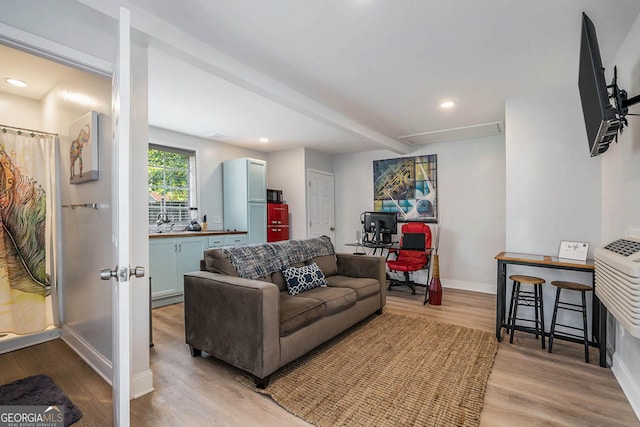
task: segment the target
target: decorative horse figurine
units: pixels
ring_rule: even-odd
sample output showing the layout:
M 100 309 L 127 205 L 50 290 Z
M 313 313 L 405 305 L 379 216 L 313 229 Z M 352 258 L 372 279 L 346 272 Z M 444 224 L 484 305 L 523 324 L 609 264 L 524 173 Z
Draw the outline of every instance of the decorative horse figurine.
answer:
M 89 144 L 90 134 L 91 130 L 89 125 L 85 125 L 80 131 L 78 137 L 74 140 L 72 142 L 70 149 L 70 177 L 73 179 L 75 176 L 75 163 L 77 159 L 79 162 L 79 177 L 83 177 L 83 164 L 82 155 L 83 147 Z

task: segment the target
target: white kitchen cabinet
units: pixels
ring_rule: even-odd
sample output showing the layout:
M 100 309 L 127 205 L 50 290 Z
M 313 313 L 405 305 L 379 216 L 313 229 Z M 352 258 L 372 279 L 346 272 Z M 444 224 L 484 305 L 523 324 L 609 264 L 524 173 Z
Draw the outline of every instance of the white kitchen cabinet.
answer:
M 209 241 L 203 236 L 190 236 L 192 237 L 168 238 L 154 238 L 149 240 L 149 258 L 153 308 L 183 301 L 183 277 L 185 273 L 200 270 L 200 261 Z
M 229 230 L 248 231 L 248 244 L 266 243 L 266 161 L 248 158 L 239 158 L 223 162 L 223 199 L 224 229 Z

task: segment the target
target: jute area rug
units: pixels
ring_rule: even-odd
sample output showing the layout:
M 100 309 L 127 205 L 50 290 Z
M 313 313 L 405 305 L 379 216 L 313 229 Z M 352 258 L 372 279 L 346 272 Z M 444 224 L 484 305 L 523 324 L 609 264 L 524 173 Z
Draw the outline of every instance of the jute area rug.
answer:
M 499 346 L 493 333 L 396 314 L 384 313 L 358 325 L 273 374 L 269 386 L 264 390 L 256 390 L 248 376 L 237 379 L 258 392 L 269 396 L 288 411 L 312 424 L 325 426 L 478 426 L 486 385 Z

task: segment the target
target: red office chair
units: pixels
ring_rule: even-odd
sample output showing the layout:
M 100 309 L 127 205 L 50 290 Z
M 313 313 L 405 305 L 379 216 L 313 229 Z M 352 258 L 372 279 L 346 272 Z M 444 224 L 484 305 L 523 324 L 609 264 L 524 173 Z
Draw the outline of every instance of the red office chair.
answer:
M 389 255 L 395 254 L 396 259 L 391 260 L 387 260 L 387 265 L 390 271 L 399 272 L 403 272 L 405 281 L 401 281 L 390 279 L 388 289 L 394 286 L 407 286 L 412 290 L 412 294 L 415 295 L 415 282 L 409 280 L 409 273 L 423 269 L 428 271 L 431 257 L 431 229 L 427 224 L 420 222 L 410 222 L 404 224 L 401 231 L 400 250 L 390 250 Z M 428 283 L 428 272 L 427 274 L 427 285 Z M 420 234 L 424 237 L 416 236 Z

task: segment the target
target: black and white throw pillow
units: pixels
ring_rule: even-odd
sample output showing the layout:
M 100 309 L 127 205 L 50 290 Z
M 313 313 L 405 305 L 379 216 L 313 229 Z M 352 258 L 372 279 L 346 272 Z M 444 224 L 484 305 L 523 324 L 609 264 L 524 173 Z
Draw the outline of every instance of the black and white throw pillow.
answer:
M 317 264 L 315 262 L 301 267 L 283 267 L 281 270 L 287 284 L 288 293 L 293 296 L 305 291 L 322 286 L 327 286 L 327 282 L 325 276 Z

